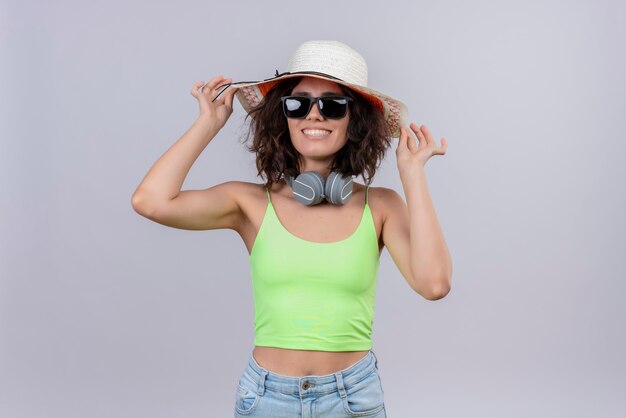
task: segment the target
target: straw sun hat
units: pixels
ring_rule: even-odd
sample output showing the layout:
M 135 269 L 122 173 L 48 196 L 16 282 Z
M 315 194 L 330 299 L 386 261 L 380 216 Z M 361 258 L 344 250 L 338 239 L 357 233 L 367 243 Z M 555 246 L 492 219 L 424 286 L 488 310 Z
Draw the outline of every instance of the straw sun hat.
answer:
M 392 131 L 392 137 L 400 137 L 400 125 L 406 125 L 408 117 L 408 108 L 400 101 L 368 87 L 367 88 L 368 74 L 367 64 L 361 54 L 342 42 L 331 40 L 314 40 L 302 43 L 295 51 L 289 60 L 286 72 L 279 74 L 277 69 L 275 76 L 266 80 L 248 82 L 246 81 L 230 83 L 219 93 L 218 97 L 230 86 L 238 87 L 236 95 L 244 110 L 248 113 L 259 104 L 266 93 L 280 80 L 293 77 L 300 77 L 304 75 L 329 80 L 350 88 L 359 92 L 383 112 L 386 122 Z

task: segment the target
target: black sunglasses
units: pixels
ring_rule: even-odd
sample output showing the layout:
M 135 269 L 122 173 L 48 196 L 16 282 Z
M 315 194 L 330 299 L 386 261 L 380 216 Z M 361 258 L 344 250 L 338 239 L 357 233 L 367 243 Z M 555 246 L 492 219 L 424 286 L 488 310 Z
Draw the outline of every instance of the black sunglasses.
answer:
M 281 96 L 283 112 L 287 118 L 302 119 L 306 117 L 310 111 L 314 103 L 318 103 L 319 110 L 322 116 L 328 119 L 341 119 L 346 115 L 349 103 L 352 101 L 352 98 L 345 96 L 329 96 L 319 97 L 297 96 Z

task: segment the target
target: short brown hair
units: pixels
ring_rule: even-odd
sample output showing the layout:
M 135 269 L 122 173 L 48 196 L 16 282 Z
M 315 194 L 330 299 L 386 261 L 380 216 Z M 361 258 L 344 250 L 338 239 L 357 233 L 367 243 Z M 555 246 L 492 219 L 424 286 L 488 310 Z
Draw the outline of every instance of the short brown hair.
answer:
M 298 163 L 301 154 L 294 148 L 290 137 L 287 120 L 282 111 L 281 97 L 290 94 L 295 86 L 301 81 L 302 77 L 292 77 L 279 81 L 268 91 L 259 104 L 246 116 L 245 121 L 250 117 L 252 121 L 249 128 L 247 140 L 252 135 L 252 144 L 247 147 L 248 151 L 256 153 L 257 175 L 264 174 L 267 180 L 265 185 L 270 187 L 273 183 L 278 182 L 284 173 L 295 178 L 299 173 Z M 338 84 L 342 91 L 353 100 L 349 109 L 348 140 L 344 147 L 337 152 L 330 170 L 339 172 L 344 176 L 362 176 L 367 183 L 371 183 L 377 169 L 384 158 L 386 151 L 391 146 L 391 131 L 381 111 L 364 95 L 357 91 Z

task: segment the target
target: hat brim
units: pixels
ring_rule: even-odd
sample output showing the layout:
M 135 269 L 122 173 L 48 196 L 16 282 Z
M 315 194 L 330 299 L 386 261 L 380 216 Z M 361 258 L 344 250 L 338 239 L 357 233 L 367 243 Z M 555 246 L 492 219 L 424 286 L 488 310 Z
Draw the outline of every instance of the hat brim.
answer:
M 232 83 L 234 88 L 238 89 L 235 95 L 246 112 L 249 113 L 260 103 L 263 98 L 276 84 L 284 79 L 296 77 L 312 77 L 332 81 L 356 91 L 373 104 L 378 109 L 383 113 L 386 122 L 390 129 L 392 137 L 398 138 L 400 135 L 400 125 L 406 126 L 408 118 L 408 109 L 404 103 L 380 92 L 370 88 L 315 74 L 287 74 L 268 80 L 249 82 Z

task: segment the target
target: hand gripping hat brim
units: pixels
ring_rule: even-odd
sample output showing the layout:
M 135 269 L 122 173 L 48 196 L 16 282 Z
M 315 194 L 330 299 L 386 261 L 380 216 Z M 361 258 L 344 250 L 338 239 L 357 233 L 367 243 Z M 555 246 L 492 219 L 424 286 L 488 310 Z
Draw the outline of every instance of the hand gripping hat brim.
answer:
M 280 81 L 287 78 L 306 76 L 329 80 L 345 86 L 358 92 L 372 103 L 384 114 L 384 118 L 390 129 L 392 137 L 400 137 L 400 125 L 407 125 L 408 115 L 408 110 L 405 104 L 400 101 L 371 88 L 367 87 L 368 70 L 364 58 L 356 51 L 344 43 L 330 40 L 306 41 L 298 47 L 289 60 L 287 71 L 280 74 L 276 70 L 276 75 L 271 78 L 259 81 L 230 83 L 223 91 L 230 86 L 238 87 L 236 96 L 247 114 L 258 105 L 266 94 Z

